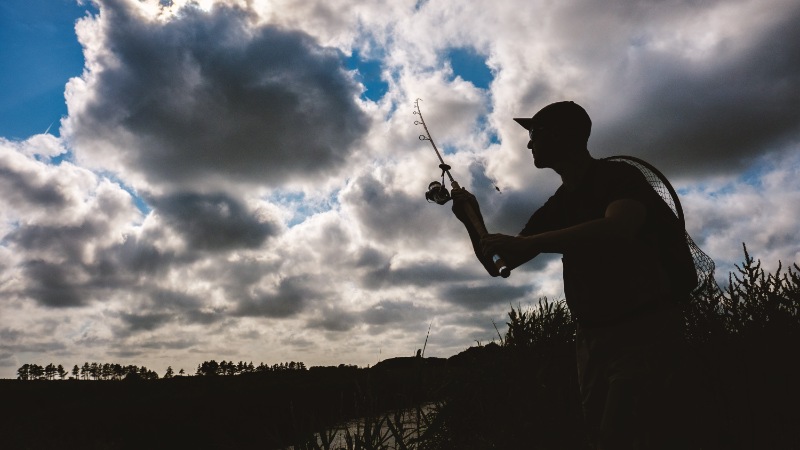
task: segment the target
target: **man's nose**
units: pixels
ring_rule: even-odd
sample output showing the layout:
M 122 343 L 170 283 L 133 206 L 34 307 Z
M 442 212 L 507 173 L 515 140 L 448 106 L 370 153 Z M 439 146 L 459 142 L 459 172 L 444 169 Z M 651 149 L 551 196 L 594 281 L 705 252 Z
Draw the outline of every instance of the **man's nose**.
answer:
M 534 146 L 533 140 L 529 140 L 528 145 L 527 143 L 527 148 L 533 150 L 533 144 Z

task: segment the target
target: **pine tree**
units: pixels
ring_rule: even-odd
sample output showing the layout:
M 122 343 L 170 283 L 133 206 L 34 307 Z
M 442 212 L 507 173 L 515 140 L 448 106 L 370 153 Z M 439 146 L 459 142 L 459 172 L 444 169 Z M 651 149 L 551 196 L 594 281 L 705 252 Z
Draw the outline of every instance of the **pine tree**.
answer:
M 20 367 L 17 371 L 17 379 L 22 380 L 26 380 L 30 379 L 30 364 L 24 364 L 24 365 Z

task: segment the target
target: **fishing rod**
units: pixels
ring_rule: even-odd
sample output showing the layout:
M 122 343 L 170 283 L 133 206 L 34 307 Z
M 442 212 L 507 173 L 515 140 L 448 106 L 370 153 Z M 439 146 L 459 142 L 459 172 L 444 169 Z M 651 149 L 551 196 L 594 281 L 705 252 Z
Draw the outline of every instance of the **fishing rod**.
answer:
M 430 142 L 440 162 L 439 168 L 442 170 L 442 181 L 434 181 L 429 184 L 425 197 L 428 202 L 432 202 L 443 205 L 452 199 L 451 195 L 445 186 L 445 174 L 449 180 L 453 190 L 460 189 L 460 186 L 450 173 L 451 167 L 444 162 L 441 154 L 435 144 L 422 115 L 419 104 L 419 97 L 414 103 L 416 109 L 413 113 L 419 116 L 419 120 L 415 120 L 415 125 L 422 125 L 426 133 L 419 135 L 419 140 Z M 471 226 L 477 233 L 479 238 L 483 238 L 489 234 L 483 222 L 475 212 L 471 205 L 467 202 L 464 206 L 464 210 L 468 222 L 467 226 Z M 491 256 L 493 262 L 503 278 L 507 278 L 510 274 L 510 269 L 499 255 L 496 254 Z
M 430 332 L 432 325 L 432 320 L 429 326 L 424 345 L 421 353 L 421 357 L 424 357 L 424 355 L 428 340 Z

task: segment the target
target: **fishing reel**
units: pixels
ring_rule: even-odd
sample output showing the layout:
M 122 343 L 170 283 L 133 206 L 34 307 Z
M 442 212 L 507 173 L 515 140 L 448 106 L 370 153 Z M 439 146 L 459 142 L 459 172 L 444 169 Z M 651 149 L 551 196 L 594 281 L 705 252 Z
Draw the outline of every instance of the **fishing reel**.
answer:
M 448 190 L 440 181 L 434 181 L 429 184 L 428 190 L 425 194 L 425 197 L 428 202 L 434 202 L 440 205 L 444 205 L 451 200 L 451 196 Z
M 425 195 L 426 200 L 429 202 L 434 202 L 442 206 L 452 199 L 449 191 L 444 185 L 444 175 L 452 168 L 448 165 L 443 163 L 438 166 L 442 171 L 442 182 L 434 181 L 429 184 L 428 190 Z

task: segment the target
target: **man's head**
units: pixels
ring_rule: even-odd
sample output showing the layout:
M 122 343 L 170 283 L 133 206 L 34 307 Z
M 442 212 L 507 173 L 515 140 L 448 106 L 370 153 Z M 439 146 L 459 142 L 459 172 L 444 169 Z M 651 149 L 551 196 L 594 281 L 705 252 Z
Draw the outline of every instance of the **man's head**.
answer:
M 541 168 L 546 167 L 556 168 L 560 161 L 567 159 L 576 154 L 586 153 L 587 144 L 591 131 L 591 120 L 585 110 L 577 104 L 571 101 L 562 101 L 545 106 L 531 118 L 515 118 L 514 120 L 529 131 L 530 141 L 527 146 L 533 151 L 536 166 Z

